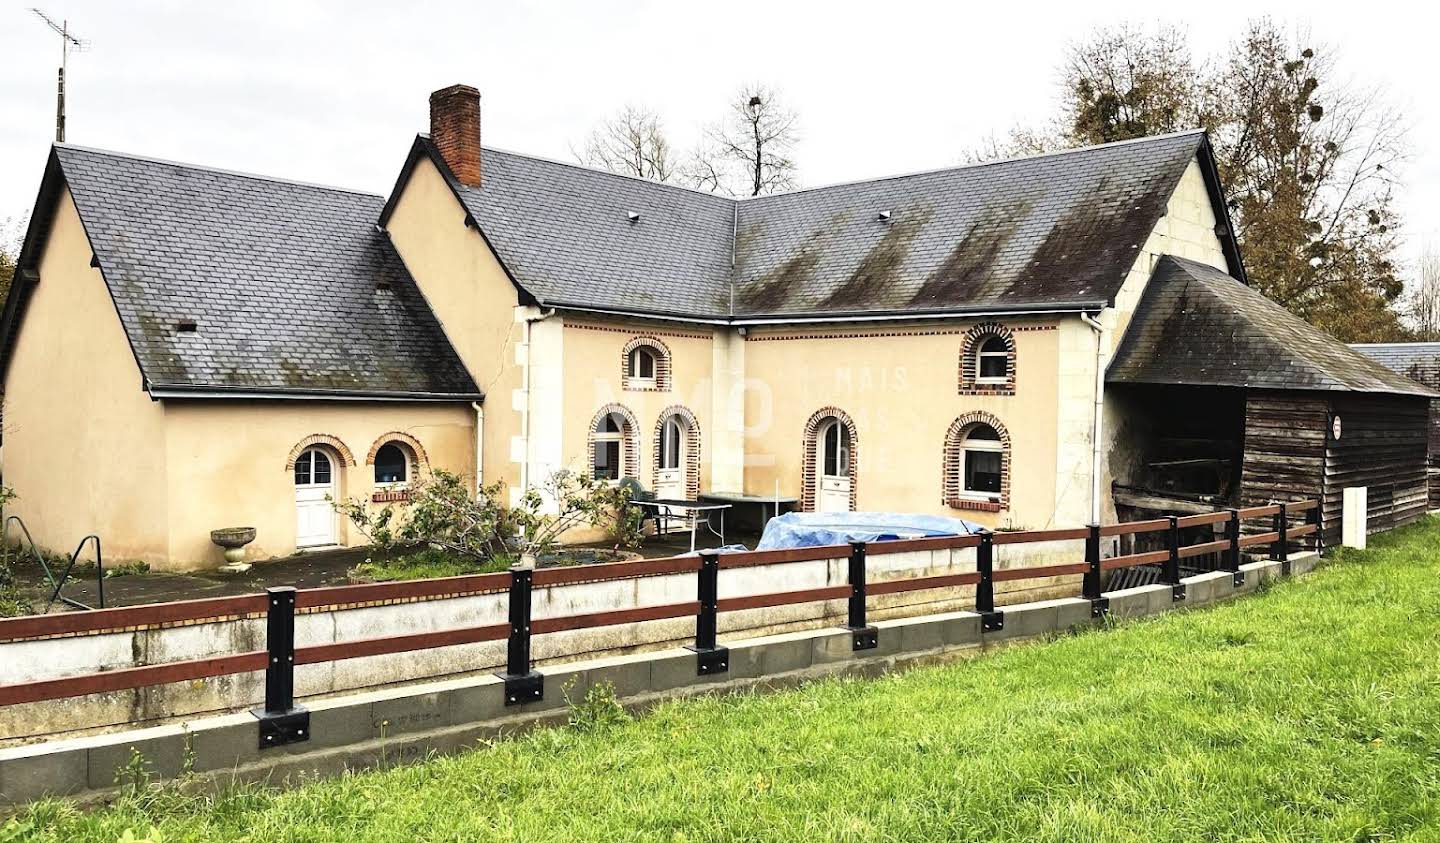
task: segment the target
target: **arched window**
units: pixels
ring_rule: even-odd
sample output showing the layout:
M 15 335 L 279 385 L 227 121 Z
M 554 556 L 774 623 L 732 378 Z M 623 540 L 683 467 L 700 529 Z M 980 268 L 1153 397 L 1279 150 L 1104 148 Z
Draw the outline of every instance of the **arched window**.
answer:
M 680 419 L 676 416 L 672 416 L 664 421 L 662 428 L 660 469 L 679 469 L 681 461 L 681 454 L 684 444 L 684 432 Z
M 628 362 L 629 376 L 633 382 L 644 380 L 653 383 L 655 375 L 655 355 L 650 349 L 643 347 L 637 347 L 630 352 L 630 357 Z
M 331 486 L 333 482 L 333 472 L 332 463 L 327 453 L 320 447 L 309 447 L 294 462 L 294 481 L 296 486 L 318 487 L 323 486 Z
M 966 436 L 961 445 L 961 495 L 998 501 L 1002 488 L 1002 448 L 999 434 L 990 425 L 976 424 L 969 428 Z
M 999 511 L 1009 506 L 1010 482 L 1010 439 L 1005 427 L 993 414 L 974 412 L 960 416 L 952 423 L 945 439 L 943 490 L 945 503 L 953 508 L 986 511 Z
M 821 437 L 823 461 L 822 475 L 830 477 L 849 477 L 850 438 L 848 429 L 837 419 L 830 419 L 821 429 Z
M 1005 341 L 997 336 L 991 336 L 984 341 L 977 353 L 978 383 L 1004 383 L 1008 380 L 1010 352 Z
M 656 337 L 633 337 L 622 350 L 622 389 L 634 391 L 669 391 L 671 387 L 671 356 L 668 347 Z
M 402 444 L 389 440 L 376 451 L 374 462 L 374 481 L 381 484 L 407 483 L 410 475 L 410 458 Z
M 638 475 L 638 451 L 637 426 L 633 416 L 627 408 L 617 404 L 610 404 L 600 410 L 592 421 L 589 433 L 590 464 L 593 479 L 616 481 L 624 477 L 634 477 Z
M 1010 329 L 1001 324 L 992 322 L 977 325 L 966 333 L 961 346 L 959 373 L 959 393 L 967 395 L 1014 395 L 1016 383 L 1016 352 L 1014 336 Z
M 607 414 L 601 418 L 594 431 L 593 477 L 597 479 L 616 480 L 620 479 L 622 452 L 622 423 L 614 414 Z

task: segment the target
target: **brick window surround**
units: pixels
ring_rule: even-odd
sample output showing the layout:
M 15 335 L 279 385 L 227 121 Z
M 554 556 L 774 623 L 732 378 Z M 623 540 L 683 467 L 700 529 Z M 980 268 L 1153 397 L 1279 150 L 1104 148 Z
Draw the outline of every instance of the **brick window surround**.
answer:
M 944 441 L 942 487 L 944 504 L 950 508 L 975 511 L 998 512 L 1009 508 L 1011 488 L 1011 439 L 1006 428 L 1000 420 L 990 413 L 976 411 L 964 414 L 956 418 L 949 427 Z M 971 428 L 979 424 L 983 424 L 993 428 L 1000 437 L 1001 471 L 1001 489 L 998 501 L 972 499 L 962 496 L 963 488 L 963 444 Z
M 407 450 L 414 476 L 410 479 L 421 476 L 429 467 L 428 455 L 418 439 L 406 433 L 398 431 L 393 431 L 383 434 L 374 441 L 367 455 L 365 463 L 369 466 L 373 466 L 378 452 L 385 444 L 393 442 L 400 446 L 402 450 Z
M 700 482 L 701 436 L 699 425 L 692 411 L 681 405 L 673 405 L 661 411 L 657 420 L 652 450 L 652 491 L 658 488 L 664 425 L 673 417 L 678 417 L 685 430 L 685 446 L 686 496 L 690 501 L 698 498 Z
M 628 391 L 670 391 L 672 387 L 672 359 L 670 349 L 662 340 L 652 336 L 639 336 L 632 339 L 624 345 L 620 356 L 622 389 Z M 640 348 L 647 349 L 654 357 L 654 374 L 653 383 L 632 380 L 630 373 L 630 356 L 632 351 Z
M 819 466 L 816 457 L 818 433 L 825 422 L 832 419 L 838 420 L 848 431 L 850 443 L 848 464 L 850 485 L 849 506 L 851 511 L 857 510 L 858 474 L 858 433 L 854 422 L 848 414 L 836 407 L 824 407 L 814 413 L 806 422 L 803 438 L 801 511 L 812 512 L 816 510 Z
M 1014 336 L 1010 329 L 998 322 L 987 322 L 975 326 L 964 335 L 961 344 L 959 364 L 959 395 L 1014 395 L 1016 390 L 1016 352 Z M 1007 376 L 1005 382 L 989 383 L 979 382 L 979 353 L 986 341 L 996 337 L 1004 342 L 1006 350 Z
M 312 434 L 299 441 L 291 450 L 286 460 L 285 467 L 285 472 L 293 472 L 296 460 L 307 448 L 318 445 L 326 446 L 339 456 L 343 465 L 352 467 L 356 465 L 356 461 L 350 449 L 337 437 L 326 434 Z
M 621 457 L 622 467 L 621 478 L 630 477 L 638 480 L 640 475 L 638 462 L 640 445 L 638 423 L 633 413 L 626 406 L 616 403 L 610 403 L 601 408 L 591 419 L 587 433 L 587 459 L 585 471 L 593 475 L 595 452 L 595 430 L 606 415 L 618 416 L 621 420 Z

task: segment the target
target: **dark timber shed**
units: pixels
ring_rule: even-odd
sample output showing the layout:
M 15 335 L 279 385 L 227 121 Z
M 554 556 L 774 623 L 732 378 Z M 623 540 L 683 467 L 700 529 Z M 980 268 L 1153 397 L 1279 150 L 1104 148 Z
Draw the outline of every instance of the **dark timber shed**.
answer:
M 1429 401 L 1440 394 L 1381 365 L 1322 332 L 1219 269 L 1168 255 L 1159 262 L 1107 374 L 1108 390 L 1120 410 L 1110 465 L 1117 507 L 1163 514 L 1320 497 L 1326 543 L 1338 541 L 1343 488 L 1368 486 L 1371 531 L 1387 529 L 1419 518 L 1427 509 L 1426 476 Z
M 1390 369 L 1419 382 L 1433 389 L 1440 390 L 1440 342 L 1414 342 L 1410 343 L 1385 343 L 1355 344 L 1351 347 Z M 1429 509 L 1440 509 L 1440 399 L 1431 400 L 1430 409 L 1428 470 L 1429 476 Z

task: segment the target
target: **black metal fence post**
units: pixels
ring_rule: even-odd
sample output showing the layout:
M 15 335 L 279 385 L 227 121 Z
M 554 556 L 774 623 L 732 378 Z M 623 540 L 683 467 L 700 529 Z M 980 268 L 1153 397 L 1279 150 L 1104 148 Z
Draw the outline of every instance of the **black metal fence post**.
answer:
M 1101 525 L 1092 522 L 1088 527 L 1085 549 L 1085 559 L 1087 570 L 1083 577 L 1082 586 L 1082 597 L 1091 601 L 1091 617 L 1100 617 L 1108 612 L 1110 602 L 1103 595 L 1101 564 Z
M 507 642 L 506 672 L 498 674 L 504 681 L 504 705 L 517 705 L 543 700 L 544 676 L 531 668 L 531 629 L 533 569 L 517 565 L 510 568 L 511 580 L 509 592 L 509 618 L 510 630 Z
M 700 557 L 701 563 L 698 575 L 697 595 L 699 606 L 696 623 L 696 634 L 695 643 L 691 648 L 697 655 L 697 676 L 728 672 L 728 648 L 717 645 L 718 625 L 718 585 L 719 555 L 713 552 L 701 552 Z
M 1278 511 L 1274 517 L 1273 528 L 1277 533 L 1277 537 L 1271 548 L 1270 559 L 1281 562 L 1281 573 L 1287 576 L 1290 572 L 1290 566 L 1288 556 L 1288 520 L 1287 503 L 1280 502 Z
M 1229 546 L 1225 551 L 1223 569 L 1233 574 L 1232 581 L 1234 587 L 1240 587 L 1244 582 L 1244 573 L 1240 570 L 1241 550 L 1240 544 L 1241 528 L 1241 518 L 1239 509 L 1229 509 L 1230 517 L 1226 524 L 1226 537 L 1229 542 Z
M 1161 582 L 1172 587 L 1172 600 L 1177 601 L 1186 599 L 1186 586 L 1181 582 L 1180 569 L 1180 535 L 1179 518 L 1175 516 L 1168 516 L 1167 545 L 1168 556 L 1162 564 Z
M 847 627 L 852 633 L 852 650 L 856 651 L 874 649 L 878 646 L 878 629 L 867 624 L 866 614 L 866 542 L 853 540 L 850 544 L 851 551 L 848 560 L 848 579 L 851 589 L 848 604 L 848 620 Z
M 995 631 L 1003 629 L 1004 617 L 1003 612 L 995 610 L 993 575 L 993 535 L 991 531 L 982 529 L 979 533 L 979 542 L 976 552 L 976 561 L 979 578 L 976 588 L 976 608 L 981 617 L 982 631 Z
M 295 626 L 296 588 L 286 586 L 267 588 L 265 698 L 263 707 L 253 712 L 259 720 L 259 749 L 309 740 L 310 734 L 308 710 L 294 704 Z

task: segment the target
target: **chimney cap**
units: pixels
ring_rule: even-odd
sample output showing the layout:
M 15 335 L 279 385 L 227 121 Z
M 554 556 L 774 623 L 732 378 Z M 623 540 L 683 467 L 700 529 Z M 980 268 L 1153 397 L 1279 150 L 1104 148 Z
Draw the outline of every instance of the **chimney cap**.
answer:
M 638 222 L 640 218 L 640 213 L 636 211 L 628 211 L 627 216 L 628 220 L 632 223 Z

